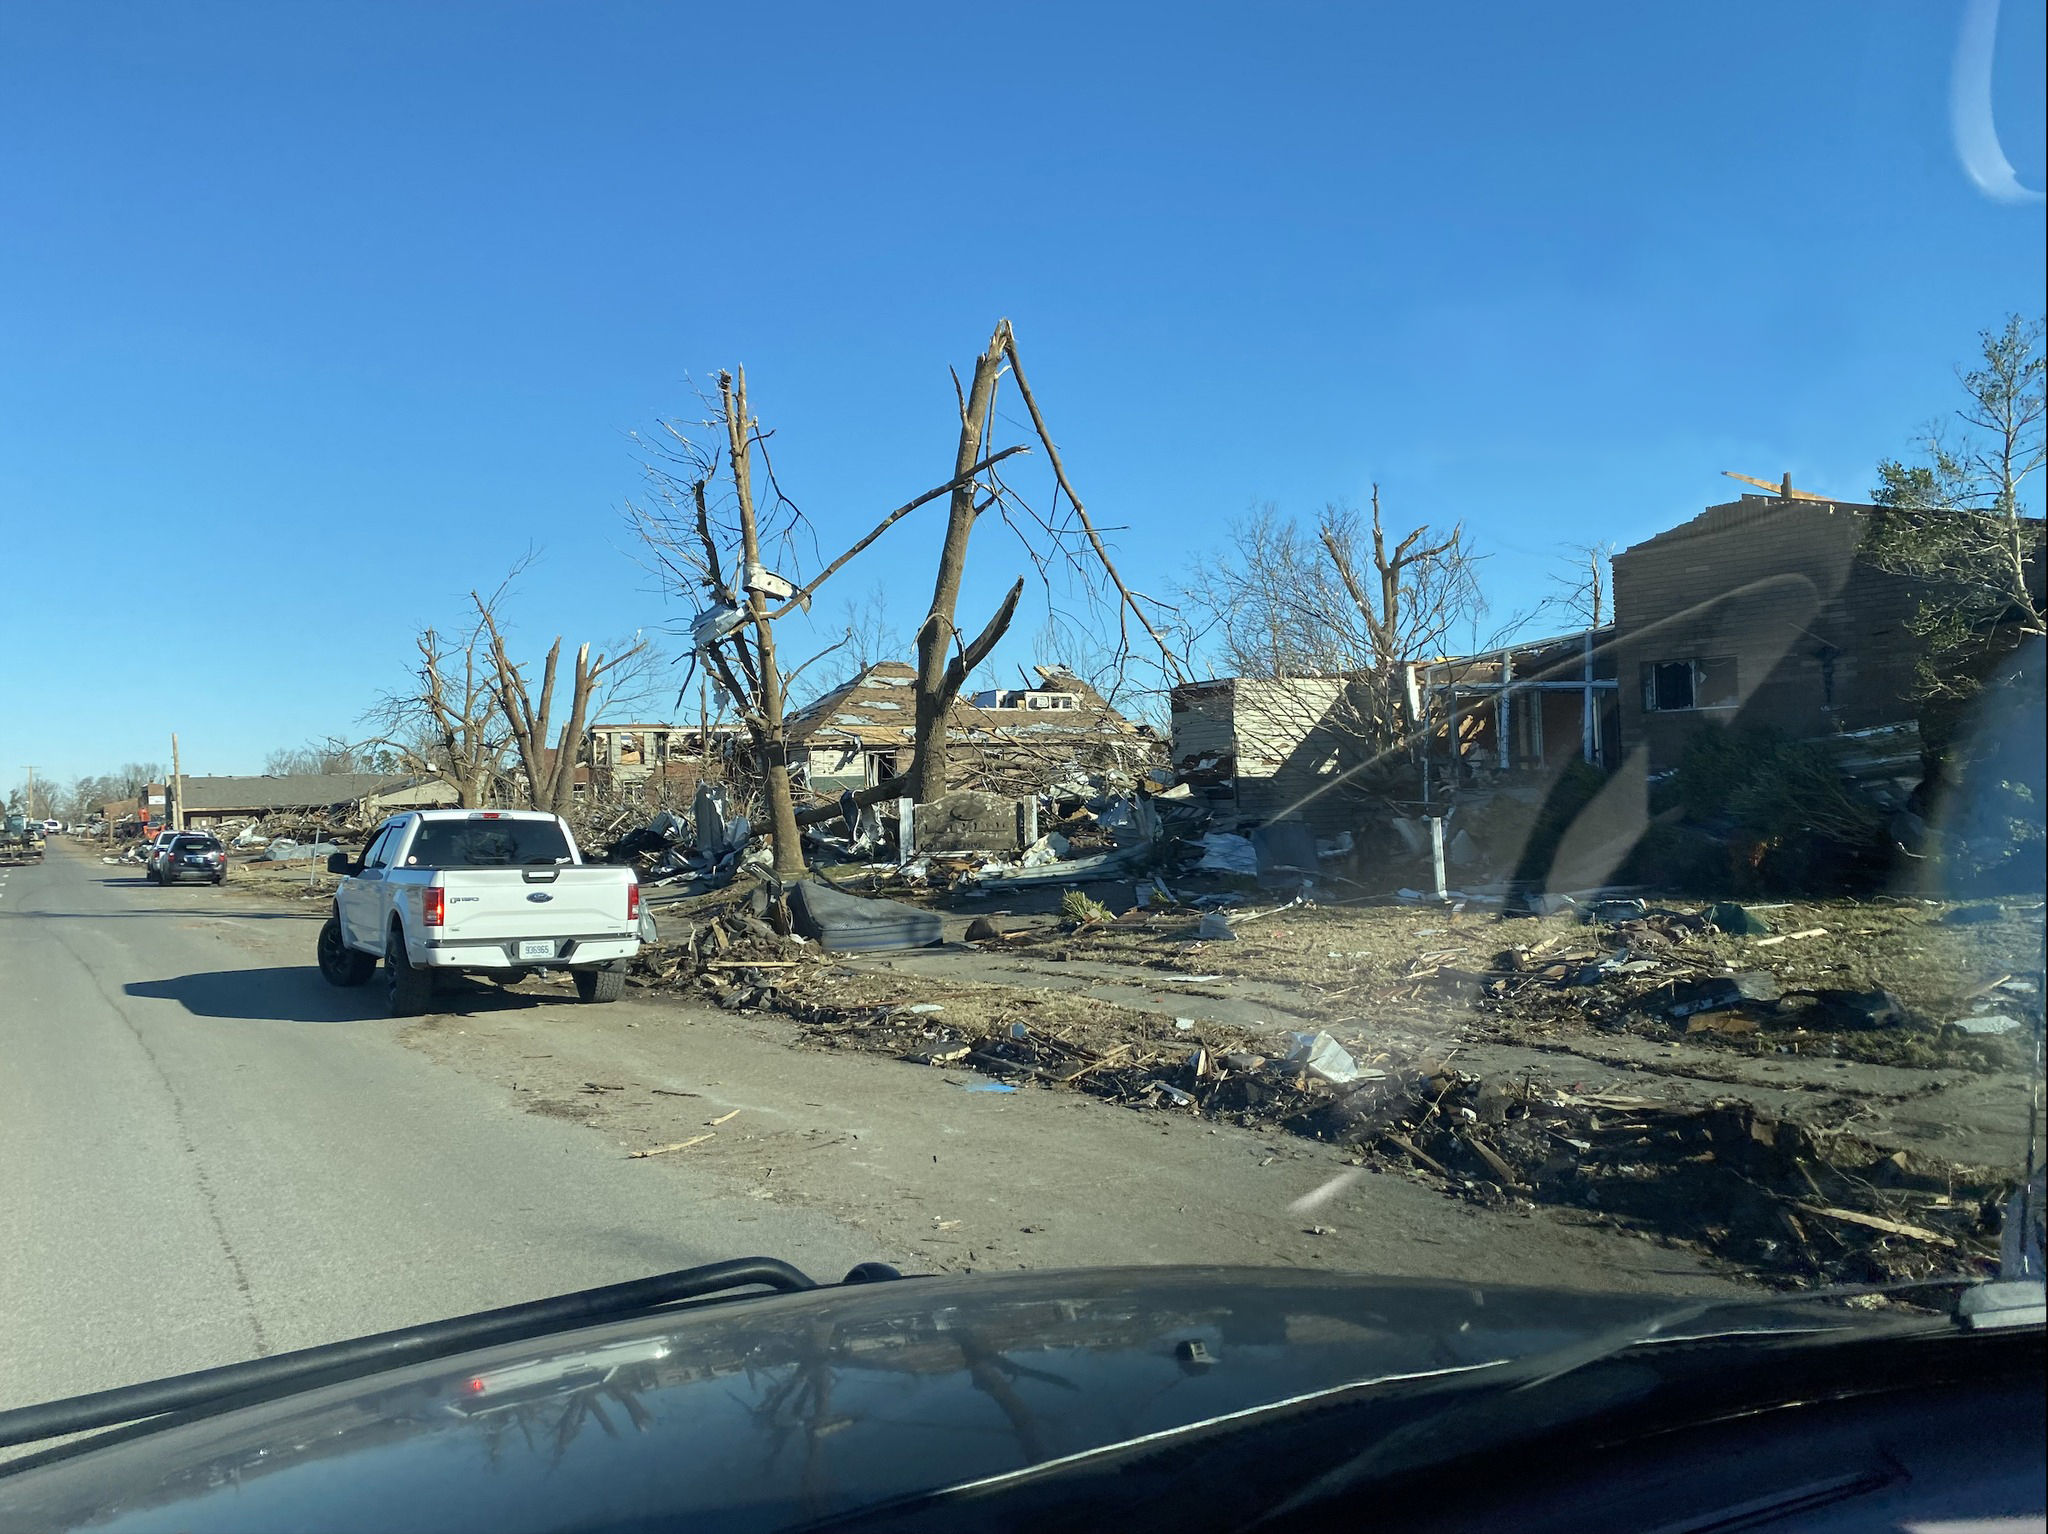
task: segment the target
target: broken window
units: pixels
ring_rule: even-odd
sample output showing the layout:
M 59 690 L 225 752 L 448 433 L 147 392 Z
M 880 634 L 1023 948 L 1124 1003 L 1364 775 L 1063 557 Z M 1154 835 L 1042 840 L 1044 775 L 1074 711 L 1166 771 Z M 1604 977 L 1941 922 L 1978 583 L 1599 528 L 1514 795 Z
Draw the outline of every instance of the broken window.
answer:
M 1738 701 L 1736 661 L 1732 656 L 1644 663 L 1642 667 L 1643 705 L 1645 712 L 1667 712 L 1736 707 Z

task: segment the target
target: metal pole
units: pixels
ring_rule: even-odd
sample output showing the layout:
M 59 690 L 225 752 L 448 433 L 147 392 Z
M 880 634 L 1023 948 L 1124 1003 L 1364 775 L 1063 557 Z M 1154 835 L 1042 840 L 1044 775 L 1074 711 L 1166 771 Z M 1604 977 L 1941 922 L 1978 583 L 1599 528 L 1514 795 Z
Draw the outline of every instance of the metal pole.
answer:
M 1447 885 L 1443 817 L 1431 815 L 1428 819 L 1430 824 L 1432 865 L 1435 897 L 1440 901 L 1447 899 Z
M 1589 628 L 1584 634 L 1582 666 L 1582 756 L 1587 763 L 1594 763 L 1597 752 L 1597 710 L 1595 702 L 1593 648 L 1593 630 Z
M 1426 814 L 1431 801 L 1431 782 L 1433 758 L 1433 733 L 1430 727 L 1434 709 L 1434 691 L 1425 672 L 1425 682 L 1421 694 L 1421 705 L 1418 712 L 1417 727 L 1421 743 L 1420 775 L 1421 779 L 1421 802 Z
M 1496 723 L 1498 766 L 1504 772 L 1511 768 L 1512 760 L 1510 733 L 1512 718 L 1511 685 L 1512 681 L 1512 654 L 1502 650 L 1499 661 L 1499 673 L 1500 689 L 1496 695 Z
M 1453 794 L 1462 777 L 1463 754 L 1457 684 L 1455 678 L 1444 691 L 1446 700 L 1449 754 L 1449 785 Z

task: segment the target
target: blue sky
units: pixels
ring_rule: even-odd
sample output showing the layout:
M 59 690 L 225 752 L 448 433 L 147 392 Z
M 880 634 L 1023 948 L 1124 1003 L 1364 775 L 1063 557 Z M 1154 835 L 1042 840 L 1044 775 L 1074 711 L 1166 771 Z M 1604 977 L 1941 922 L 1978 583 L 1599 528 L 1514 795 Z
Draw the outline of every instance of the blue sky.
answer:
M 953 384 L 1000 315 L 1011 317 L 1072 473 L 1137 585 L 1162 591 L 1255 500 L 1306 514 L 1381 483 L 1393 519 L 1469 525 L 1503 608 L 1541 592 L 1559 543 L 1637 540 L 1731 494 L 1726 468 L 1861 497 L 1875 462 L 1951 401 L 1950 368 L 2005 311 L 2043 308 L 2043 209 L 1988 200 L 1962 171 L 1950 140 L 1947 92 L 1962 8 L 1938 4 L 749 6 L 448 4 L 12 5 L 0 10 L 0 516 L 14 574 L 0 591 L 0 782 L 162 757 L 178 729 L 188 771 L 255 771 L 269 748 L 353 729 L 374 694 L 402 678 L 411 631 L 538 546 L 516 606 L 522 636 L 604 637 L 680 615 L 634 564 L 618 510 L 637 483 L 629 432 L 694 409 L 691 382 L 744 363 L 785 484 L 834 546 L 950 471 Z M 2007 0 L 1995 83 L 1999 131 L 2025 185 L 2042 185 L 2042 4 Z M 929 600 L 931 516 L 903 524 L 819 608 L 887 582 L 900 621 Z M 1024 566 L 993 528 L 976 542 L 962 618 L 980 613 Z M 1027 609 L 1004 669 L 1031 657 Z

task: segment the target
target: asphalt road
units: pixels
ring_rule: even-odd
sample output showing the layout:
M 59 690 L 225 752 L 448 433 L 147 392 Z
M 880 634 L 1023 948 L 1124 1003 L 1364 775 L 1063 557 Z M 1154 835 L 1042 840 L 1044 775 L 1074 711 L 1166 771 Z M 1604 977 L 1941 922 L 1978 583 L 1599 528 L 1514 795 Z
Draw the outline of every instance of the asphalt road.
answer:
M 776 1255 L 826 1279 L 873 1258 L 913 1271 L 1161 1263 L 1249 1263 L 1581 1288 L 1736 1293 L 1696 1258 L 1556 1210 L 1482 1210 L 1417 1176 L 1368 1174 L 1336 1146 L 1055 1092 L 1014 1092 L 975 1076 L 805 1044 L 787 1018 L 732 1015 L 672 993 L 634 992 L 614 1006 L 576 1006 L 565 987 L 466 985 L 438 996 L 435 1015 L 405 1024 L 384 1017 L 380 989 L 334 990 L 311 963 L 322 905 L 199 886 L 165 891 L 62 840 L 41 866 L 0 870 L 0 1406 L 29 1403 L 733 1256 Z M 686 1143 L 687 1152 L 633 1160 L 633 1150 Z
M 40 867 L 0 868 L 0 1405 L 20 1405 L 735 1255 L 770 1252 L 826 1276 L 879 1254 L 859 1233 L 819 1212 L 764 1207 L 680 1175 L 640 1176 L 643 1164 L 597 1155 L 581 1125 L 519 1111 L 494 1087 L 400 1046 L 373 993 L 330 989 L 311 964 L 317 908 L 230 898 L 208 887 L 164 891 L 72 844 L 57 843 Z

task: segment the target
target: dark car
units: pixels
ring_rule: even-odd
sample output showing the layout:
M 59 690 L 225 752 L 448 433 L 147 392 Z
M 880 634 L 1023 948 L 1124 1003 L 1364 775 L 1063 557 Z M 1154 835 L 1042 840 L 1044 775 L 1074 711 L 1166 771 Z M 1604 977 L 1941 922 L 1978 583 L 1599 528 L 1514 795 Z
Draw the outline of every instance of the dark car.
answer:
M 0 1414 L 0 1448 L 52 1445 L 0 1466 L 0 1526 L 43 1530 L 673 1530 L 911 1529 L 958 1534 L 1011 1530 L 1506 1529 L 1578 1534 L 1665 1529 L 1962 1527 L 1967 1519 L 2038 1519 L 2043 1506 L 2040 1282 L 1969 1287 L 1949 1314 L 1869 1296 L 1687 1301 L 1266 1269 L 1163 1268 L 907 1278 L 870 1264 L 823 1288 L 771 1259 L 752 1258 Z M 750 1284 L 784 1292 L 720 1302 L 718 1292 Z
M 213 835 L 188 834 L 175 837 L 156 859 L 152 872 L 157 881 L 166 886 L 187 880 L 202 880 L 217 885 L 223 882 L 227 869 L 227 856 L 223 844 Z

